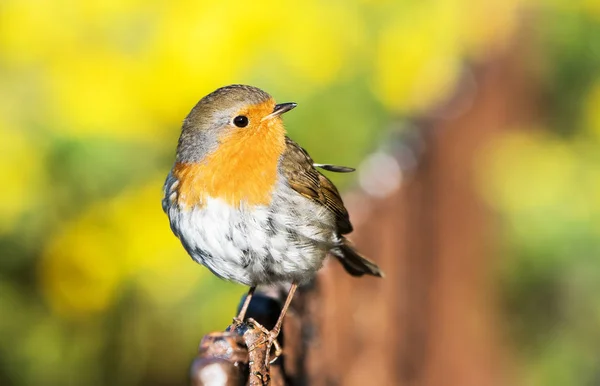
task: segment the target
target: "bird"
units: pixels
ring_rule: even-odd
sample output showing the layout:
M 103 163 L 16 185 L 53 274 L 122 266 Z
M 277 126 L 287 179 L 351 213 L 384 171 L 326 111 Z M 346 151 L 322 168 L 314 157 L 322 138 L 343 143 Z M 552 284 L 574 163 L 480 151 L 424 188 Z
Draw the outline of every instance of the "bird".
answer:
M 259 88 L 247 85 L 235 84 L 220 88 L 202 98 L 192 109 L 183 122 L 173 165 L 165 180 L 162 207 L 169 219 L 170 227 L 192 259 L 203 265 L 220 278 L 249 286 L 248 294 L 234 322 L 242 324 L 257 285 L 290 284 L 289 291 L 276 324 L 269 332 L 269 343 L 273 343 L 280 332 L 285 315 L 298 286 L 311 280 L 322 266 L 327 254 L 336 258 L 350 275 L 384 277 L 383 272 L 374 262 L 361 255 L 344 235 L 353 231 L 348 212 L 336 187 L 319 169 L 341 173 L 352 172 L 353 168 L 313 162 L 307 151 L 287 136 L 281 115 L 297 107 L 296 103 L 276 103 L 273 97 Z

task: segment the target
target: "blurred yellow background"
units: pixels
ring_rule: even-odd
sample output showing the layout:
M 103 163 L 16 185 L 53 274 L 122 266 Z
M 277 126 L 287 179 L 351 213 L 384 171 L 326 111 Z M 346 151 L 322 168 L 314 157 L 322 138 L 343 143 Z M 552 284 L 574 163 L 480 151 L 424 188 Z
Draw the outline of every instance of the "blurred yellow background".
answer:
M 375 0 L 282 2 L 278 1 L 141 1 L 3 0 L 0 7 L 0 235 L 0 385 L 91 385 L 184 384 L 188 365 L 200 335 L 226 326 L 245 288 L 220 281 L 191 261 L 171 232 L 160 205 L 162 183 L 172 163 L 181 121 L 198 99 L 220 86 L 243 82 L 263 88 L 281 102 L 294 101 L 300 106 L 286 118 L 288 132 L 319 161 L 355 165 L 382 140 L 390 121 L 424 115 L 446 101 L 469 66 L 491 60 L 520 31 L 537 37 L 530 70 L 547 89 L 547 125 L 508 134 L 483 157 L 481 193 L 504 221 L 506 245 L 514 257 L 503 268 L 509 300 L 516 304 L 522 292 L 534 291 L 539 281 L 558 281 L 573 310 L 565 312 L 567 320 L 585 314 L 585 333 L 576 322 L 545 346 L 527 355 L 523 379 L 533 386 L 558 370 L 567 384 L 581 375 L 580 363 L 598 363 L 599 350 L 579 346 L 590 337 L 600 347 L 600 156 L 600 4 L 599 0 L 565 1 L 506 0 L 474 2 L 464 0 L 396 1 Z M 342 187 L 354 184 L 350 175 L 334 179 Z M 535 331 L 535 314 L 528 331 Z

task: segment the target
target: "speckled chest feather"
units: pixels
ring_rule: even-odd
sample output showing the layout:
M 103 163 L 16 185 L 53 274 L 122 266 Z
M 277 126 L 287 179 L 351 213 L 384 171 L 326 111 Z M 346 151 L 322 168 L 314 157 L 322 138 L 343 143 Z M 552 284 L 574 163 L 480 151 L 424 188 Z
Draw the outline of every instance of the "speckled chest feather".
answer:
M 172 194 L 180 183 L 172 174 L 167 180 L 165 187 L 166 212 L 169 216 L 172 229 L 193 259 L 209 268 L 212 272 L 221 278 L 248 285 L 295 281 L 301 282 L 313 276 L 320 267 L 328 251 L 337 244 L 338 238 L 332 226 L 332 215 L 325 209 L 302 196 L 292 189 L 278 176 L 268 205 L 251 205 L 244 201 L 235 207 L 222 198 L 214 198 L 204 193 L 203 205 L 191 207 L 177 203 L 177 199 Z

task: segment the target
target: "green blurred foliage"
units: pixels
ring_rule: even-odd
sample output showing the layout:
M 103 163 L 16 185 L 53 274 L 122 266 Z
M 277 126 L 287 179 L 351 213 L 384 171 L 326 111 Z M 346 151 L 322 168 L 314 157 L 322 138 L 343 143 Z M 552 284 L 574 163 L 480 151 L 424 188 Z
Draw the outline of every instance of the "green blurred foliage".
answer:
M 0 385 L 151 385 L 184 383 L 195 342 L 207 331 L 224 328 L 245 288 L 220 281 L 191 261 L 172 234 L 160 206 L 162 181 L 172 163 L 180 122 L 199 98 L 223 84 L 249 83 L 267 90 L 280 101 L 297 101 L 300 107 L 286 118 L 287 130 L 320 161 L 354 165 L 378 142 L 392 116 L 415 116 L 434 108 L 453 91 L 465 61 L 485 60 L 487 52 L 502 48 L 516 26 L 520 9 L 537 5 L 535 1 L 510 0 L 472 3 L 465 0 L 408 1 L 364 0 L 320 2 L 309 0 L 287 5 L 273 0 L 215 2 L 114 0 L 99 2 L 4 0 L 0 6 L 0 171 L 4 183 L 0 193 Z M 543 59 L 536 68 L 544 78 L 554 115 L 546 128 L 501 142 L 486 160 L 488 170 L 482 186 L 488 200 L 507 219 L 507 266 L 503 278 L 518 335 L 534 352 L 524 360 L 524 378 L 531 384 L 587 384 L 598 367 L 600 305 L 593 296 L 599 291 L 600 173 L 597 146 L 600 136 L 599 5 L 594 0 L 571 3 L 556 0 L 542 5 Z M 350 183 L 349 176 L 334 180 L 342 185 Z

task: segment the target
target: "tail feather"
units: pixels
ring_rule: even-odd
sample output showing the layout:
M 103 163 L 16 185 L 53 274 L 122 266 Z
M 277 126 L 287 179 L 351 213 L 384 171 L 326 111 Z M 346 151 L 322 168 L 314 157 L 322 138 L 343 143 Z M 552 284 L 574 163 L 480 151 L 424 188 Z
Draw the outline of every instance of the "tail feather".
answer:
M 358 253 L 354 247 L 350 243 L 347 239 L 342 237 L 342 243 L 338 250 L 334 250 L 333 254 L 340 262 L 348 273 L 353 276 L 362 276 L 366 274 L 379 277 L 383 277 L 385 276 L 383 272 L 375 263 Z

